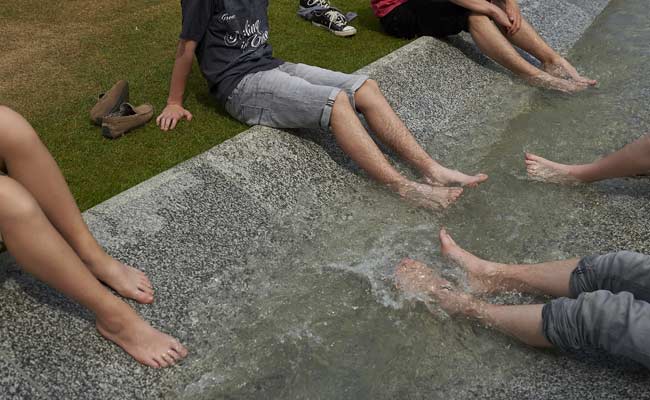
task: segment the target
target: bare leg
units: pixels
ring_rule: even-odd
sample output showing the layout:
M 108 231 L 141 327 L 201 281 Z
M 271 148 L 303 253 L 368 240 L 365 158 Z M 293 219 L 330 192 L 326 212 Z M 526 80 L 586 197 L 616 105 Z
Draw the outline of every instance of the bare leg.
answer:
M 405 198 L 427 208 L 445 208 L 458 199 L 462 192 L 462 188 L 435 187 L 410 181 L 401 175 L 388 161 L 385 156 L 370 137 L 362 125 L 345 94 L 341 93 L 337 97 L 334 104 L 330 124 L 335 137 L 344 152 L 375 180 L 387 186 Z
M 579 258 L 531 265 L 512 265 L 490 262 L 477 257 L 458 246 L 443 228 L 439 236 L 442 254 L 459 265 L 467 271 L 469 283 L 473 291 L 480 293 L 489 293 L 507 291 L 514 291 L 550 295 L 556 297 L 570 297 L 569 280 L 571 274 L 578 264 Z
M 508 39 L 511 43 L 536 57 L 542 64 L 542 69 L 551 75 L 558 78 L 567 79 L 590 85 L 595 85 L 597 81 L 581 76 L 577 71 L 570 63 L 551 48 L 540 36 L 526 20 L 522 18 L 521 28 L 516 34 L 503 36 Z
M 515 338 L 529 345 L 537 347 L 553 347 L 544 336 L 542 329 L 542 305 L 499 306 L 490 304 L 480 301 L 465 293 L 459 292 L 447 281 L 442 278 L 424 264 L 413 260 L 405 259 L 397 267 L 395 273 L 396 286 L 407 293 L 424 295 L 430 297 L 444 310 L 451 315 L 459 315 L 474 319 Z
M 156 368 L 169 366 L 186 356 L 187 351 L 177 340 L 156 330 L 143 320 L 125 303 L 110 293 L 91 273 L 74 251 L 51 224 L 42 211 L 36 201 L 26 189 L 10 177 L 0 176 L 0 231 L 8 249 L 23 269 L 71 298 L 95 313 L 97 329 L 102 335 L 120 346 L 139 362 Z
M 405 125 L 394 111 L 381 92 L 376 82 L 369 79 L 355 94 L 355 102 L 357 107 L 366 118 L 371 128 L 382 142 L 394 150 L 404 159 L 420 171 L 430 184 L 446 186 L 454 185 L 469 186 L 475 186 L 487 179 L 487 175 L 481 174 L 471 176 L 444 167 L 432 159 L 419 144 Z
M 470 33 L 479 49 L 486 55 L 498 63 L 533 85 L 564 92 L 571 93 L 586 89 L 588 85 L 582 82 L 571 81 L 564 79 L 555 77 L 546 72 L 539 69 L 527 62 L 516 50 L 499 29 L 487 16 L 478 14 L 472 14 L 469 18 Z M 520 31 L 516 36 L 522 34 Z
M 532 179 L 553 183 L 561 183 L 566 184 L 598 181 L 611 178 L 635 176 L 642 174 L 647 174 L 650 170 L 650 134 L 647 134 L 627 145 L 622 149 L 592 163 L 576 165 L 567 165 L 553 162 L 532 154 L 526 154 L 526 162 L 528 174 Z
M 108 255 L 95 240 L 82 218 L 79 210 L 56 163 L 29 123 L 18 114 L 5 107 L 0 108 L 0 159 L 11 177 L 15 179 L 32 194 L 51 222 L 84 262 L 94 275 L 122 295 L 143 303 L 151 303 L 153 299 L 153 291 L 149 279 L 140 271 L 119 262 Z

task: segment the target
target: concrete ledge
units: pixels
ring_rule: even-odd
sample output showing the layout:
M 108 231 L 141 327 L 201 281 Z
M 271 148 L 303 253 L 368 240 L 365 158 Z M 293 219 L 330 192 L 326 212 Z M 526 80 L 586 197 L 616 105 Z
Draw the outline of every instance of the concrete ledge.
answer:
M 346 201 L 367 202 L 378 195 L 388 197 L 361 176 L 330 139 L 309 131 L 294 134 L 258 126 L 127 191 L 84 213 L 89 226 L 110 253 L 147 271 L 157 289 L 155 306 L 135 308 L 153 325 L 178 336 L 195 353 L 183 366 L 159 372 L 139 366 L 114 346 L 98 337 L 88 313 L 18 270 L 9 256 L 3 255 L 0 271 L 0 399 L 27 399 L 209 397 L 206 387 L 227 381 L 228 370 L 218 374 L 205 373 L 216 363 L 243 368 L 224 345 L 236 341 L 253 347 L 255 343 L 240 335 L 249 321 L 243 317 L 259 299 L 265 288 L 264 279 L 282 273 L 282 266 L 261 269 L 265 254 L 257 243 L 271 243 L 281 256 L 284 245 L 299 243 L 304 232 L 293 232 L 290 222 L 296 219 L 318 226 L 322 211 Z M 363 69 L 379 82 L 389 101 L 432 155 L 461 169 L 473 170 L 491 143 L 499 140 L 497 127 L 526 109 L 535 91 L 512 80 L 511 76 L 477 53 L 466 35 L 445 42 L 423 37 Z M 522 0 L 523 12 L 553 45 L 567 52 L 607 4 L 608 0 Z M 530 398 L 536 387 L 517 388 L 522 398 Z M 224 351 L 224 359 L 216 360 L 202 350 Z M 471 133 L 479 124 L 487 127 L 482 137 L 472 137 Z

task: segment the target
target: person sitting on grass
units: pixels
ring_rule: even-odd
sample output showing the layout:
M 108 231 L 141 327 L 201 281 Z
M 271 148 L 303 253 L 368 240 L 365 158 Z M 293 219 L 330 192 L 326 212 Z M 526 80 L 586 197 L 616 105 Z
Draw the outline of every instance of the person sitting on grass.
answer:
M 458 246 L 443 228 L 440 233 L 441 253 L 466 270 L 471 291 L 480 294 L 514 291 L 552 296 L 557 298 L 545 304 L 519 305 L 493 305 L 477 299 L 470 294 L 458 291 L 453 285 L 424 264 L 410 259 L 403 260 L 395 271 L 395 285 L 408 294 L 427 298 L 436 303 L 449 314 L 461 316 L 476 320 L 534 347 L 555 347 L 566 351 L 595 348 L 632 359 L 650 369 L 650 354 L 647 349 L 650 345 L 650 256 L 627 251 L 532 265 L 509 265 L 482 260 Z
M 163 131 L 174 129 L 180 119 L 191 120 L 192 114 L 183 107 L 183 96 L 195 53 L 212 95 L 234 118 L 249 125 L 259 124 L 277 128 L 305 128 L 332 131 L 339 145 L 372 178 L 420 206 L 431 208 L 445 208 L 461 195 L 463 188 L 453 186 L 476 186 L 488 178 L 482 174 L 471 176 L 444 167 L 432 159 L 421 147 L 385 99 L 376 82 L 363 75 L 352 75 L 311 66 L 284 62 L 272 56 L 272 48 L 267 42 L 269 36 L 267 15 L 268 1 L 234 0 L 182 0 L 182 28 L 176 54 L 167 105 L 156 120 Z M 426 183 L 420 183 L 407 179 L 393 167 L 365 129 L 356 112 L 362 113 L 379 139 L 421 172 Z
M 122 348 L 140 363 L 156 368 L 171 366 L 187 355 L 187 349 L 175 339 L 154 329 L 123 301 L 111 293 L 101 282 L 109 286 L 122 296 L 143 303 L 152 303 L 154 292 L 150 282 L 143 272 L 121 263 L 107 254 L 97 242 L 88 229 L 57 165 L 31 126 L 22 116 L 5 106 L 0 106 L 0 233 L 6 247 L 24 270 L 91 310 L 96 316 L 96 327 L 100 334 Z
M 566 92 L 576 92 L 596 84 L 596 81 L 581 76 L 571 64 L 547 44 L 521 14 L 516 0 L 496 0 L 492 2 L 484 0 L 371 0 L 371 5 L 383 28 L 390 35 L 402 38 L 413 38 L 419 36 L 445 37 L 465 31 L 470 33 L 475 43 L 484 54 L 526 81 L 535 86 Z M 514 46 L 526 51 L 538 59 L 541 64 L 540 69 L 526 61 L 517 51 Z
M 645 134 L 640 138 L 617 151 L 591 163 L 571 165 L 557 163 L 530 153 L 526 153 L 526 164 L 528 175 L 531 179 L 549 183 L 574 184 L 589 183 L 607 179 L 645 175 L 650 174 L 650 134 Z

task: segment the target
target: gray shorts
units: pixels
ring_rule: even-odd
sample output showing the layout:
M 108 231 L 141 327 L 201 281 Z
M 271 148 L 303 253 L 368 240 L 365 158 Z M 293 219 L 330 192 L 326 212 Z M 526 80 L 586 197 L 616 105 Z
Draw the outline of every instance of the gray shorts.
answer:
M 602 255 L 583 258 L 573 272 L 569 282 L 571 298 L 562 298 L 556 299 L 545 305 L 542 311 L 543 331 L 549 342 L 563 350 L 573 350 L 591 348 L 599 348 L 613 354 L 628 357 L 650 368 L 650 256 L 628 251 L 623 251 Z
M 229 114 L 239 121 L 249 125 L 262 125 L 278 128 L 301 128 L 329 130 L 330 120 L 334 100 L 341 90 L 345 91 L 354 107 L 354 93 L 368 80 L 367 76 L 341 73 L 303 64 L 285 63 L 276 68 L 247 75 L 240 82 L 228 98 L 225 107 Z

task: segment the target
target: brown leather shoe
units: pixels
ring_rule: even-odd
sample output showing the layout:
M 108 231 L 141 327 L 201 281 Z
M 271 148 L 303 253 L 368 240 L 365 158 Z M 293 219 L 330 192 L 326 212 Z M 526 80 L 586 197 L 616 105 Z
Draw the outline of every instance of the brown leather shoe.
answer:
M 107 138 L 114 139 L 122 136 L 128 132 L 136 128 L 144 125 L 152 119 L 155 110 L 151 104 L 145 104 L 135 107 L 128 103 L 123 103 L 117 112 L 109 115 L 103 118 L 102 129 L 103 136 Z
M 95 106 L 91 109 L 90 114 L 91 121 L 95 124 L 102 126 L 103 118 L 110 114 L 118 111 L 122 103 L 129 101 L 129 89 L 128 82 L 124 80 L 120 80 L 109 90 L 105 93 L 99 95 L 99 98 Z

